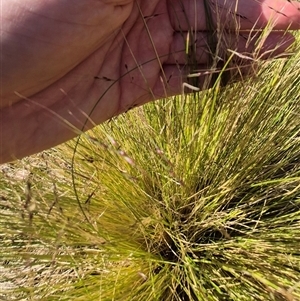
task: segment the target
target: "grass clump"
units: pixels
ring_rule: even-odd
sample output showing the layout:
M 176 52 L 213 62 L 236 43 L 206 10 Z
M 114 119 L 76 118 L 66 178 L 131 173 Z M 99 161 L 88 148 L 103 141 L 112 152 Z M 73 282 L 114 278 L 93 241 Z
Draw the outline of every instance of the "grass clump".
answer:
M 13 285 L 4 292 L 10 299 L 43 300 L 161 300 L 167 301 L 222 300 L 230 301 L 255 300 L 300 300 L 300 145 L 300 116 L 300 52 L 293 58 L 265 64 L 256 78 L 224 88 L 217 83 L 212 89 L 184 97 L 175 97 L 144 106 L 112 120 L 68 144 L 40 155 L 36 159 L 28 158 L 16 165 L 5 166 L 0 179 L 2 216 L 0 226 L 2 241 L 0 255 L 6 271 L 5 281 Z M 23 175 L 20 179 L 10 175 L 21 167 Z

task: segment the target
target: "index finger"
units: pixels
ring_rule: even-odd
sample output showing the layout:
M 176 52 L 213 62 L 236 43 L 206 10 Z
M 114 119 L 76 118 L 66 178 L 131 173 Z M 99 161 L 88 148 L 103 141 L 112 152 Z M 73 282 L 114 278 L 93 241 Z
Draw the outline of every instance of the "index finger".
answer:
M 237 13 L 247 18 L 241 20 L 241 25 L 242 29 L 253 29 L 251 28 L 260 29 L 265 27 L 269 24 L 276 30 L 287 30 L 285 29 L 295 30 L 300 29 L 300 3 L 296 1 L 286 0 L 252 0 L 244 1 L 240 0 L 238 6 Z
M 224 28 L 235 30 L 238 28 L 244 30 L 262 29 L 271 24 L 274 30 L 284 30 L 288 29 L 295 30 L 300 29 L 300 3 L 296 1 L 286 0 L 176 0 L 169 0 L 169 9 L 170 17 L 174 30 L 181 31 L 188 31 L 192 28 L 197 31 L 202 31 L 209 30 L 208 22 L 209 17 L 214 25 L 220 24 L 224 24 Z

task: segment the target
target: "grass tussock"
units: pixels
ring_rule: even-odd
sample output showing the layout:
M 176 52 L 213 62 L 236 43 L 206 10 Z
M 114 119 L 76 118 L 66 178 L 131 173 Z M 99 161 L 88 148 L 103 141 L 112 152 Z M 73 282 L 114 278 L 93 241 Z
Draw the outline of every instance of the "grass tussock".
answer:
M 291 59 L 266 64 L 257 78 L 223 89 L 216 85 L 213 89 L 188 96 L 163 100 L 129 112 L 82 136 L 78 140 L 45 153 L 2 168 L 1 184 L 1 259 L 6 275 L 2 281 L 11 283 L 11 289 L 5 288 L 5 295 L 10 295 L 9 300 L 103 300 L 294 300 L 300 299 L 300 192 L 299 123 L 300 105 L 299 54 Z
M 0 233 L 2 241 L 0 249 L 0 297 L 9 300 L 86 300 L 187 301 L 300 300 L 300 76 L 300 50 L 290 59 L 264 63 L 256 77 L 222 89 L 222 78 L 214 75 L 215 85 L 207 91 L 162 100 L 131 111 L 100 126 L 69 143 L 20 162 L 1 167 L 0 184 Z

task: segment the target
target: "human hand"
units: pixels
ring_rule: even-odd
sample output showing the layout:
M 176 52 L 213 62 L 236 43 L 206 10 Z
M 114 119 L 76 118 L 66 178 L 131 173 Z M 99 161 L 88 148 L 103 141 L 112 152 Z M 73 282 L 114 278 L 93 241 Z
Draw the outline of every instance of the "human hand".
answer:
M 224 0 L 210 1 L 211 18 L 214 17 L 209 27 L 205 5 L 205 0 L 101 0 L 43 0 L 2 0 L 2 35 L 1 39 L 2 59 L 2 90 L 0 108 L 0 162 L 22 157 L 56 145 L 73 137 L 79 132 L 73 129 L 85 130 L 125 111 L 134 106 L 167 96 L 182 93 L 182 84 L 188 81 L 188 75 L 199 70 L 210 70 L 211 58 L 227 54 L 227 48 L 244 55 L 232 59 L 237 66 L 245 64 L 249 64 L 251 60 L 241 60 L 241 57 L 273 57 L 281 54 L 293 43 L 291 34 L 285 34 L 286 29 L 300 29 L 300 3 L 283 0 Z M 274 29 L 257 51 L 256 43 L 260 38 L 256 31 L 264 28 L 269 25 Z M 198 87 L 202 88 L 209 74 L 198 77 Z M 209 30 L 218 28 L 218 39 L 210 43 L 211 37 L 217 36 Z M 186 45 L 189 35 L 190 47 L 187 54 Z

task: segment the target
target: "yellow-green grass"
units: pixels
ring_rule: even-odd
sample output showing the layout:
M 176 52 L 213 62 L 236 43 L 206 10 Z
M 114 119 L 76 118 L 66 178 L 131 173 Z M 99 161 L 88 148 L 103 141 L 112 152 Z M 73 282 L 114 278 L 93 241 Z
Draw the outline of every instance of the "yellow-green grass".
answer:
M 0 178 L 1 237 L 0 258 L 6 269 L 6 283 L 14 284 L 14 288 L 9 291 L 5 285 L 2 293 L 10 300 L 24 298 L 28 300 L 185 300 L 264 300 L 300 300 L 300 106 L 300 52 L 298 48 L 293 58 L 264 63 L 255 78 L 222 89 L 218 82 L 212 89 L 191 95 L 162 100 L 131 111 L 100 126 L 69 143 L 36 156 L 5 167 Z

